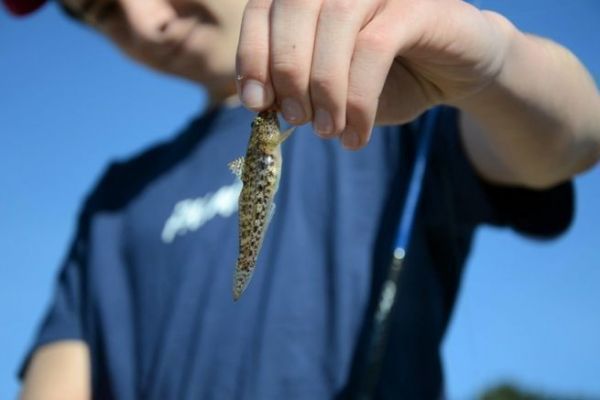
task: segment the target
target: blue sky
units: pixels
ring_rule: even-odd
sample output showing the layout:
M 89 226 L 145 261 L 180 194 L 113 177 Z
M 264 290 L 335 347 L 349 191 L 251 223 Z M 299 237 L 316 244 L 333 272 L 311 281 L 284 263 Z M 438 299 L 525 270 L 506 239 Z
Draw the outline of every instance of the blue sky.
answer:
M 109 160 L 125 157 L 157 140 L 168 137 L 203 107 L 203 91 L 182 81 L 157 74 L 129 62 L 97 35 L 64 19 L 52 4 L 36 15 L 19 22 L 0 12 L 0 207 L 0 398 L 13 398 L 18 386 L 13 376 L 48 302 L 56 272 L 71 235 L 80 201 Z M 508 380 L 548 393 L 582 395 L 600 399 L 600 212 L 596 208 L 600 194 L 600 168 L 577 178 L 577 215 L 571 230 L 559 240 L 548 243 L 523 239 L 506 230 L 482 228 L 477 235 L 474 252 L 469 260 L 455 314 L 443 348 L 449 398 L 465 400 L 489 385 Z M 600 2 L 593 0 L 557 1 L 479 0 L 481 6 L 501 11 L 525 30 L 552 37 L 572 49 L 589 67 L 598 83 L 600 76 Z

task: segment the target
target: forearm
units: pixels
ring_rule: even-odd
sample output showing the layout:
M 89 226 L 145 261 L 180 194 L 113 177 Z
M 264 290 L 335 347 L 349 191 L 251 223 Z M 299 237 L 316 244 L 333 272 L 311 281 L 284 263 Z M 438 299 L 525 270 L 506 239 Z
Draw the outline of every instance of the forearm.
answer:
M 41 399 L 50 400 L 54 399 L 67 400 L 91 400 L 90 367 L 90 357 L 89 350 L 86 344 L 77 340 L 65 340 L 48 344 L 38 349 L 34 354 L 27 369 L 22 392 L 19 400 L 34 400 Z
M 547 187 L 569 178 L 593 165 L 600 156 L 600 98 L 595 84 L 589 74 L 573 54 L 564 48 L 548 40 L 521 33 L 505 20 L 495 14 L 487 13 L 488 17 L 500 27 L 502 33 L 507 36 L 505 60 L 499 73 L 490 85 L 480 92 L 453 104 L 466 113 L 469 120 L 462 131 L 466 149 L 475 166 L 484 177 L 496 182 L 534 187 Z

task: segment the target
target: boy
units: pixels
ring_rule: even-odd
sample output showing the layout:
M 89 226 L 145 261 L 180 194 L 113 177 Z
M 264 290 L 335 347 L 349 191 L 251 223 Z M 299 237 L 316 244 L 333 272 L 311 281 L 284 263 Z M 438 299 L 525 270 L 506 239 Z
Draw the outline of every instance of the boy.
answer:
M 210 110 L 173 141 L 154 148 L 126 163 L 113 164 L 84 204 L 76 237 L 62 271 L 53 306 L 41 329 L 27 366 L 23 397 L 98 398 L 326 398 L 352 396 L 364 350 L 361 338 L 369 326 L 373 297 L 379 291 L 381 267 L 387 262 L 420 128 L 418 123 L 398 126 L 437 104 L 452 105 L 441 111 L 416 224 L 403 275 L 377 398 L 437 398 L 443 391 L 438 347 L 451 311 L 474 228 L 480 223 L 508 224 L 523 232 L 549 236 L 566 229 L 571 211 L 570 177 L 594 164 L 599 155 L 598 91 L 584 69 L 569 52 L 546 40 L 522 34 L 498 14 L 480 11 L 460 1 L 270 1 L 64 0 L 68 11 L 96 28 L 138 61 L 204 85 L 212 97 Z M 238 86 L 243 103 L 254 112 L 276 104 L 288 122 L 302 126 L 284 146 L 284 168 L 277 208 L 254 279 L 241 301 L 234 305 L 230 300 L 231 272 L 237 248 L 237 224 L 232 215 L 238 184 L 226 171 L 225 164 L 243 152 L 253 114 L 234 106 Z M 307 134 L 309 120 L 320 137 L 340 137 L 345 147 L 363 150 L 354 154 Z M 370 133 L 374 123 L 392 125 Z

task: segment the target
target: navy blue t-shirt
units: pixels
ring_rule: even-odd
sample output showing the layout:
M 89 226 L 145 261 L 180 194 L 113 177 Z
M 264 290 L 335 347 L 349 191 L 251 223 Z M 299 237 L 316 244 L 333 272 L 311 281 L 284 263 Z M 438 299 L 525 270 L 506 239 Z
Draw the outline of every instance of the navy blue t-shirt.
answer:
M 300 127 L 283 146 L 283 171 L 274 214 L 253 278 L 239 302 L 232 302 L 232 281 L 238 246 L 237 198 L 241 185 L 227 168 L 227 163 L 245 152 L 253 114 L 241 108 L 213 110 L 192 123 L 182 134 L 128 161 L 113 163 L 87 199 L 80 215 L 77 232 L 60 273 L 52 302 L 30 353 L 44 344 L 66 339 L 83 340 L 90 348 L 94 399 L 327 399 L 351 397 L 364 360 L 364 339 L 367 335 L 375 296 L 390 258 L 398 221 L 419 135 L 419 123 L 375 129 L 369 146 L 358 152 L 344 151 L 338 143 L 317 138 L 308 126 Z M 408 249 L 378 391 L 378 399 L 437 399 L 443 388 L 439 349 L 456 297 L 463 267 L 476 226 L 482 223 L 510 226 L 528 234 L 550 237 L 566 229 L 572 217 L 572 186 L 567 184 L 541 192 L 488 185 L 475 175 L 461 148 L 457 126 L 457 111 L 445 108 L 437 121 L 430 162 L 426 171 L 422 198 L 416 215 L 413 239 Z

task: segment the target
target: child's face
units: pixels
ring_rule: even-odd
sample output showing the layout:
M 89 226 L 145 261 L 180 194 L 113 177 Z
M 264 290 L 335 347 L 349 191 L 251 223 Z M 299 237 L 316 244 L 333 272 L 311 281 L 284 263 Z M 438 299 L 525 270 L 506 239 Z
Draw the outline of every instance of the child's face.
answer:
M 127 54 L 142 63 L 164 72 L 186 78 L 205 85 L 211 92 L 228 92 L 235 93 L 234 83 L 235 71 L 235 55 L 245 0 L 63 0 L 65 5 L 110 39 Z

